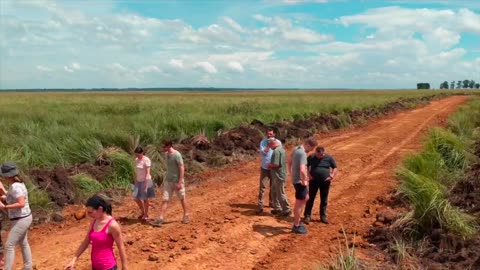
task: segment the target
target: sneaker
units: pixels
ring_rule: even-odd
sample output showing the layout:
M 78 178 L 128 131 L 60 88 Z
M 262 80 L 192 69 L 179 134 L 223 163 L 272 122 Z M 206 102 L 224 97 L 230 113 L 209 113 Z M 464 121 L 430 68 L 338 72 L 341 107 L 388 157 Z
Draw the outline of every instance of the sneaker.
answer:
M 160 227 L 164 222 L 165 221 L 161 218 L 159 219 L 158 219 L 150 223 L 152 226 L 156 227 Z
M 257 208 L 256 213 L 257 214 L 259 215 L 263 213 L 264 212 L 262 207 L 258 207 L 260 208 Z
M 308 225 L 310 223 L 311 219 L 311 217 L 310 216 L 306 216 L 304 219 L 304 223 Z
M 325 224 L 329 224 L 329 222 L 327 216 L 323 215 L 323 217 L 322 215 L 320 221 Z
M 294 225 L 292 229 L 292 232 L 298 234 L 306 234 L 308 232 L 306 228 L 303 224 L 298 225 L 300 226 L 296 226 Z
M 291 210 L 286 210 L 288 211 L 283 211 L 281 214 L 281 216 L 285 217 L 289 217 L 291 214 L 292 213 Z
M 282 211 L 281 210 L 277 210 L 273 209 L 275 210 L 271 210 L 271 214 L 276 215 L 280 214 Z
M 189 216 L 187 215 L 185 215 L 182 220 L 182 223 L 185 224 L 189 224 Z

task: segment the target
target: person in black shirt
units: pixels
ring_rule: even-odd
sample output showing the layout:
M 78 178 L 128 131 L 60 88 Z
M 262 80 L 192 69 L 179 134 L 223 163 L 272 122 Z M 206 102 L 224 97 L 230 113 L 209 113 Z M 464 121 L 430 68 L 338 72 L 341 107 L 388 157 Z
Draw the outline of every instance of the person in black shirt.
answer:
M 321 222 L 328 224 L 328 220 L 326 211 L 328 202 L 328 195 L 331 182 L 334 178 L 337 172 L 337 166 L 335 160 L 330 155 L 326 153 L 323 147 L 319 146 L 315 149 L 315 153 L 309 156 L 307 160 L 307 166 L 310 178 L 309 185 L 309 197 L 304 212 L 304 223 L 307 224 L 311 221 L 311 214 L 317 191 L 320 190 L 320 214 Z

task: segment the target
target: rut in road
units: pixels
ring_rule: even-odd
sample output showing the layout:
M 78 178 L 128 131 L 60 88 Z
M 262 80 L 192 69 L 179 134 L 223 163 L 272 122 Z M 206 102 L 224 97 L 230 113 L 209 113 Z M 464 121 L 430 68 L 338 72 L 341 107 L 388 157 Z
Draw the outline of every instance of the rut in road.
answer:
M 313 210 L 313 222 L 308 225 L 309 235 L 295 235 L 290 233 L 293 218 L 276 218 L 268 214 L 260 216 L 255 214 L 258 190 L 259 160 L 241 162 L 220 170 L 210 170 L 204 173 L 205 181 L 186 191 L 192 212 L 190 225 L 181 224 L 182 211 L 178 199 L 172 202 L 167 213 L 166 224 L 159 229 L 135 222 L 136 207 L 131 198 L 127 198 L 118 206 L 114 207 L 114 216 L 123 224 L 130 269 L 296 269 L 300 266 L 307 267 L 330 261 L 339 244 L 338 239 L 342 228 L 355 231 L 360 235 L 364 234 L 374 221 L 375 217 L 363 217 L 366 206 L 374 205 L 376 199 L 392 190 L 395 186 L 394 172 L 406 153 L 419 150 L 424 133 L 429 128 L 443 123 L 449 114 L 469 98 L 465 96 L 453 96 L 432 102 L 420 108 L 394 114 L 371 122 L 362 127 L 317 135 L 317 139 L 336 160 L 340 170 L 331 187 L 328 211 L 331 224 L 325 225 L 318 222 L 318 197 Z M 34 228 L 29 235 L 36 269 L 61 269 L 72 256 L 86 233 L 89 221 L 69 219 L 60 225 L 48 224 Z M 91 269 L 88 249 L 77 263 L 76 269 Z M 156 198 L 150 217 L 159 216 L 161 198 Z M 289 179 L 286 190 L 290 204 L 294 203 L 293 188 Z M 22 260 L 18 252 L 17 261 Z

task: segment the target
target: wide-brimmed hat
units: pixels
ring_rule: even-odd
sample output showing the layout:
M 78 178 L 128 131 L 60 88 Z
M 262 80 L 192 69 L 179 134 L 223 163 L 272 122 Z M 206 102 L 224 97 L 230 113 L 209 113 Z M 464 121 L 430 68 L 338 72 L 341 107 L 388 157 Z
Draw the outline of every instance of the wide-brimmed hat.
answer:
M 19 172 L 14 162 L 5 162 L 1 167 L 1 172 L 2 176 L 7 177 L 11 177 L 16 176 L 20 173 Z

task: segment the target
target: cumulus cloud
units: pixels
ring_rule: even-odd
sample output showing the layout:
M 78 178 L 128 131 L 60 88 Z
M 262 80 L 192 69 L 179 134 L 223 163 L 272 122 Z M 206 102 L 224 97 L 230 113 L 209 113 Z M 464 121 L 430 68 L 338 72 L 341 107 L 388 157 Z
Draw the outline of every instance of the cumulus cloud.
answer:
M 150 66 L 145 66 L 140 68 L 138 71 L 140 73 L 161 73 L 163 72 L 158 66 L 154 65 L 148 65 Z
M 218 72 L 217 68 L 215 66 L 208 62 L 204 61 L 205 62 L 197 62 L 195 65 L 195 67 L 197 67 L 206 72 L 212 74 L 214 74 Z
M 184 60 L 178 59 L 171 59 L 169 62 L 170 66 L 171 66 L 177 69 L 182 69 L 184 68 L 183 61 Z
M 244 72 L 244 68 L 241 63 L 232 61 L 232 62 L 227 63 L 230 70 L 243 73 Z
M 56 87 L 105 87 L 194 86 L 203 85 L 225 87 L 333 87 L 412 86 L 418 81 L 444 80 L 448 77 L 478 77 L 480 64 L 474 48 L 462 46 L 465 32 L 476 38 L 480 33 L 480 15 L 473 10 L 465 8 L 454 9 L 412 8 L 397 6 L 375 8 L 337 18 L 333 23 L 317 16 L 306 17 L 257 9 L 247 15 L 222 14 L 217 18 L 210 18 L 209 23 L 191 25 L 181 18 L 173 19 L 159 19 L 124 10 L 119 14 L 114 7 L 115 2 L 104 0 L 93 8 L 81 1 L 15 1 L 5 0 L 1 2 L 0 53 L 2 64 L 10 68 L 0 70 L 3 88 L 36 87 L 57 84 Z M 352 38 L 335 38 L 335 30 L 358 31 Z M 289 4 L 328 2 L 291 0 Z M 280 0 L 276 2 L 288 11 L 293 7 Z M 244 80 L 246 74 L 252 79 Z

